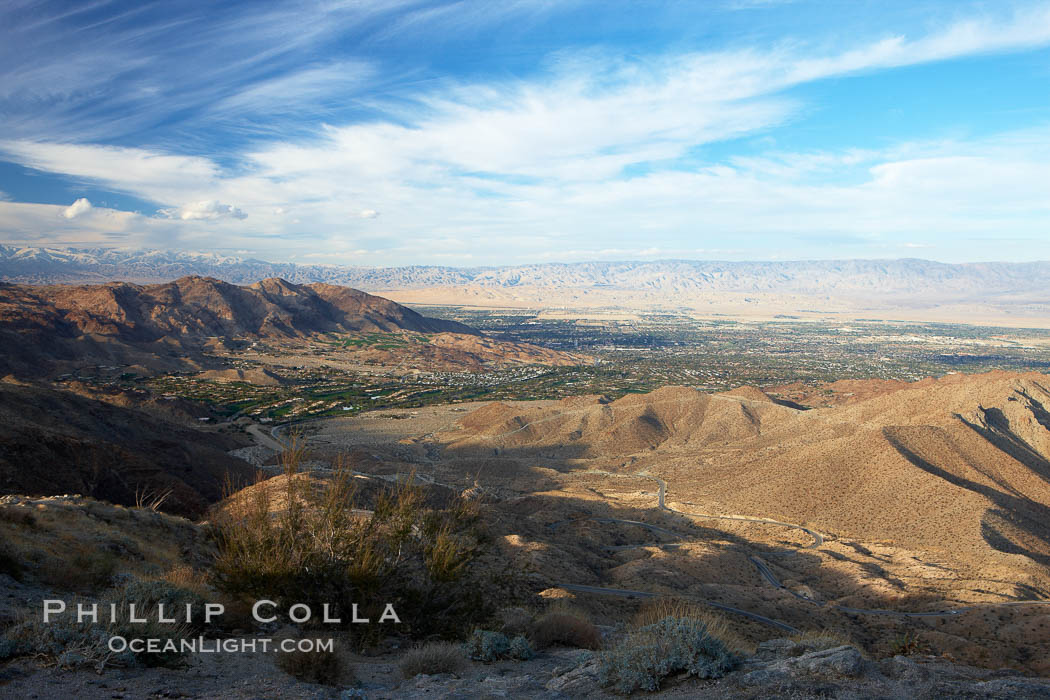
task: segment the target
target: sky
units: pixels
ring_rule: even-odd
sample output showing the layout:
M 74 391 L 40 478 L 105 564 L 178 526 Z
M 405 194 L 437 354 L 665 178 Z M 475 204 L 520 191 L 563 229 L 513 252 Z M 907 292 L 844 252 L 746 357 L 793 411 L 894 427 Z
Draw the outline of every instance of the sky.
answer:
M 352 265 L 492 265 L 583 260 L 917 258 L 954 262 L 1050 260 L 1050 2 L 703 0 L 520 0 L 440 2 L 413 0 L 257 2 L 5 0 L 0 6 L 0 243 L 18 246 L 186 250 L 286 262 Z

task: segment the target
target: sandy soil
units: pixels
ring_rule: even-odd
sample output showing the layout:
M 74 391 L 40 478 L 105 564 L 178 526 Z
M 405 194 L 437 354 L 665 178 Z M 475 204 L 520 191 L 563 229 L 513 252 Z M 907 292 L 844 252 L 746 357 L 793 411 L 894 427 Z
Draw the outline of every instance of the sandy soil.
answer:
M 474 286 L 379 290 L 376 294 L 403 304 L 462 306 L 483 309 L 548 309 L 560 307 L 571 310 L 575 318 L 605 318 L 606 314 L 659 309 L 685 312 L 699 319 L 714 319 L 730 317 L 755 321 L 773 321 L 780 314 L 789 314 L 802 321 L 839 321 L 876 318 L 925 322 L 959 323 L 1017 328 L 1050 328 L 1050 311 L 1045 304 L 995 304 L 918 302 L 910 306 L 873 304 L 870 298 L 849 299 L 840 294 L 812 296 L 792 294 L 704 292 L 679 292 L 585 288 L 552 289 L 548 287 L 518 287 L 508 289 Z

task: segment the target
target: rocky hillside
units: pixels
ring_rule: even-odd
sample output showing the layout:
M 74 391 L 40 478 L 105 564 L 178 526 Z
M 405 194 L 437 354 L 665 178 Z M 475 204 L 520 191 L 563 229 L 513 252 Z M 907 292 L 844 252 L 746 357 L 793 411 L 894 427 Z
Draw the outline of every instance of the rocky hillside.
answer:
M 156 496 L 170 491 L 162 506 L 164 510 L 192 517 L 201 516 L 208 504 L 221 499 L 228 477 L 231 483 L 245 483 L 254 477 L 253 467 L 225 453 L 244 444 L 240 438 L 193 429 L 145 412 L 42 387 L 0 381 L 0 494 L 21 494 L 39 496 L 75 493 L 125 505 L 134 505 L 137 495 Z
M 1023 572 L 1016 588 L 1046 586 L 1045 568 L 1050 562 L 1050 379 L 1046 375 L 995 372 L 979 375 L 954 375 L 912 383 L 873 382 L 870 393 L 853 384 L 859 400 L 805 411 L 778 404 L 757 389 L 710 395 L 683 387 L 670 387 L 609 402 L 599 397 L 579 397 L 541 406 L 490 404 L 460 419 L 460 428 L 443 435 L 451 449 L 462 455 L 492 454 L 586 459 L 664 478 L 669 502 L 693 502 L 704 512 L 757 514 L 783 521 L 809 524 L 824 533 L 890 542 L 920 550 L 934 551 L 983 566 L 1012 566 Z
M 38 287 L 0 283 L 0 346 L 3 350 L 0 374 L 39 367 L 48 360 L 123 363 L 146 362 L 153 364 L 176 351 L 196 350 L 210 339 L 253 338 L 293 338 L 328 332 L 403 331 L 476 335 L 476 331 L 460 323 L 428 318 L 394 302 L 353 289 L 325 284 L 297 285 L 278 279 L 266 279 L 244 288 L 212 278 L 182 277 L 172 282 L 144 286 L 124 282 L 85 286 L 58 285 Z
M 0 285 L 3 324 L 17 328 L 50 327 L 64 334 L 89 334 L 118 337 L 127 341 L 151 342 L 167 336 L 290 337 L 320 332 L 387 331 L 477 333 L 463 324 L 427 318 L 391 301 L 348 288 L 325 284 L 297 285 L 272 277 L 243 288 L 214 278 L 188 276 L 167 283 L 143 286 L 129 283 L 77 286 L 60 285 L 41 287 Z
M 490 404 L 464 417 L 461 423 L 468 433 L 461 438 L 453 432 L 450 446 L 456 450 L 490 450 L 494 444 L 504 450 L 538 450 L 546 454 L 561 453 L 589 457 L 622 457 L 649 450 L 687 447 L 694 448 L 757 436 L 763 428 L 794 419 L 797 411 L 777 404 L 757 389 L 751 389 L 755 396 L 739 396 L 740 392 L 711 395 L 684 387 L 665 387 L 647 394 L 630 394 L 611 402 L 599 397 L 572 397 L 548 406 L 522 408 L 499 403 Z

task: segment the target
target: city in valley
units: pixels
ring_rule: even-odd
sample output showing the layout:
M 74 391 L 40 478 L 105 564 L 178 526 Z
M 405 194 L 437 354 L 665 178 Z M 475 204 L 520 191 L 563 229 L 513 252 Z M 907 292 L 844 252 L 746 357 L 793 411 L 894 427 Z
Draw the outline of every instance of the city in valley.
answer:
M 720 392 L 746 385 L 760 388 L 783 400 L 805 397 L 808 408 L 827 404 L 821 395 L 836 396 L 848 389 L 829 385 L 841 380 L 874 379 L 908 382 L 959 372 L 971 374 L 1000 369 L 1019 372 L 1045 372 L 1050 366 L 1050 331 L 1045 329 L 973 326 L 959 323 L 924 323 L 875 319 L 802 321 L 790 318 L 765 321 L 696 318 L 682 314 L 609 311 L 604 313 L 580 312 L 584 319 L 573 320 L 535 310 L 482 310 L 459 307 L 416 307 L 420 312 L 469 324 L 494 339 L 531 344 L 565 353 L 569 359 L 555 364 L 532 364 L 527 358 L 427 356 L 428 336 L 403 332 L 333 335 L 290 341 L 245 341 L 211 356 L 221 369 L 140 375 L 125 366 L 89 365 L 55 377 L 55 384 L 84 384 L 100 391 L 127 391 L 164 399 L 185 398 L 202 402 L 215 412 L 214 420 L 239 424 L 353 415 L 361 411 L 474 401 L 558 399 L 581 394 L 599 394 L 613 398 L 672 385 L 688 386 L 703 392 Z

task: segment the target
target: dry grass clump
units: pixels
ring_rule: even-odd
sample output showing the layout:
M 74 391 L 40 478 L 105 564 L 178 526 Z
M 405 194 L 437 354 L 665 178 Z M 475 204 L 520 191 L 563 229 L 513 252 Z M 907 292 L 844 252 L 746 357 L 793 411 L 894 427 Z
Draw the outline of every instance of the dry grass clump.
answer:
M 27 615 L 24 619 L 8 628 L 0 639 L 0 661 L 23 656 L 32 657 L 43 666 L 64 669 L 89 668 L 99 673 L 107 666 L 124 666 L 134 663 L 134 655 L 130 653 L 118 655 L 111 653 L 107 647 L 108 635 L 105 628 L 86 622 L 77 624 L 75 617 L 67 616 L 56 619 L 45 625 L 39 619 Z
M 209 582 L 209 576 L 205 571 L 196 569 L 190 565 L 182 564 L 171 568 L 161 577 L 163 581 L 183 589 L 191 591 L 202 597 L 208 597 L 212 592 Z
M 510 636 L 516 636 L 527 632 L 533 621 L 533 616 L 529 611 L 522 607 L 510 607 L 501 609 L 497 614 L 496 617 L 501 623 L 500 631 Z
M 355 679 L 348 655 L 337 643 L 332 650 L 278 652 L 275 661 L 278 668 L 301 681 L 318 684 L 336 686 L 352 683 Z
M 528 631 L 528 637 L 537 648 L 545 648 L 559 645 L 594 650 L 600 648 L 602 639 L 600 631 L 583 614 L 566 607 L 556 608 L 542 615 L 531 624 Z
M 322 481 L 298 472 L 305 455 L 301 446 L 294 444 L 281 458 L 286 473 L 238 493 L 214 513 L 213 522 L 219 553 L 212 570 L 215 587 L 232 596 L 248 599 L 268 598 L 283 604 L 304 603 L 316 610 L 329 603 L 333 614 L 349 623 L 352 604 L 357 604 L 360 616 L 378 620 L 386 603 L 393 605 L 401 621 L 395 631 L 412 635 L 461 636 L 490 612 L 475 587 L 461 581 L 481 548 L 482 533 L 477 505 L 453 499 L 444 507 L 428 506 L 423 489 L 414 483 L 414 475 L 381 488 L 366 509 L 351 469 L 338 463 L 329 479 Z M 395 629 L 392 624 L 372 624 L 354 639 L 361 645 Z
M 34 527 L 36 524 L 36 519 L 33 513 L 27 508 L 9 504 L 0 505 L 0 521 L 8 523 L 20 527 Z
M 69 554 L 67 559 L 53 558 L 46 561 L 38 571 L 38 577 L 42 582 L 56 587 L 62 590 L 82 592 L 88 593 L 98 591 L 109 586 L 117 572 L 120 561 L 116 555 L 89 543 L 78 543 Z
M 450 642 L 439 641 L 429 643 L 409 650 L 402 658 L 399 663 L 399 668 L 405 680 L 421 674 L 431 675 L 448 673 L 453 674 L 458 674 L 468 665 L 461 645 Z
M 756 646 L 738 634 L 728 620 L 723 616 L 700 604 L 672 597 L 663 597 L 644 602 L 632 620 L 633 627 L 638 628 L 654 624 L 666 618 L 687 619 L 696 620 L 704 623 L 709 633 L 724 642 L 728 648 L 736 654 L 747 655 L 754 652 Z

